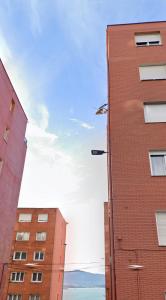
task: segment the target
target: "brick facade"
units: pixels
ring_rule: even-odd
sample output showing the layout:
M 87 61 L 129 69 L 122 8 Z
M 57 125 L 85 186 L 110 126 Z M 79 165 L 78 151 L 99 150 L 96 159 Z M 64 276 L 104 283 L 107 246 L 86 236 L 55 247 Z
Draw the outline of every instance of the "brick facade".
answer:
M 165 137 L 166 123 L 145 123 L 144 116 L 144 102 L 166 102 L 166 80 L 140 80 L 139 70 L 139 66 L 147 64 L 151 65 L 166 63 L 166 22 L 149 23 L 107 26 L 107 46 L 108 80 L 109 113 L 108 117 L 109 181 L 109 200 L 111 204 L 111 226 L 110 230 L 111 250 L 112 293 L 111 300 L 164 300 L 166 289 L 165 273 L 166 267 L 166 247 L 159 246 L 158 242 L 155 215 L 157 211 L 166 211 L 166 176 L 151 176 L 149 157 L 149 150 L 166 150 L 166 142 Z M 139 47 L 136 46 L 134 37 L 136 33 L 147 33 L 150 32 L 160 32 L 162 40 L 162 45 Z M 130 265 L 142 265 L 141 269 L 131 269 Z
M 65 247 L 66 227 L 66 223 L 59 210 L 60 209 L 48 208 L 19 208 L 17 211 L 17 220 L 14 231 L 11 255 L 11 262 L 9 266 L 9 271 L 6 282 L 6 292 L 3 300 L 7 300 L 7 295 L 15 295 L 13 294 L 21 295 L 21 300 L 29 300 L 30 295 L 38 295 L 40 300 L 62 300 L 63 288 L 64 263 L 65 257 Z M 11 272 L 24 272 L 24 282 L 11 282 Z M 15 239 L 18 232 L 29 232 L 30 236 L 28 241 L 19 241 Z M 14 252 L 23 251 L 27 253 L 27 256 L 25 260 L 14 260 Z M 19 215 L 22 214 L 32 214 L 32 218 L 31 222 L 19 222 Z M 32 282 L 32 272 L 42 272 L 42 282 Z M 36 241 L 36 232 L 46 232 L 46 241 Z M 34 253 L 41 251 L 44 255 L 44 260 L 36 261 L 34 258 Z M 38 214 L 44 214 L 48 215 L 48 221 L 44 222 L 38 222 Z
M 4 281 L 6 274 L 7 264 L 9 259 L 12 240 L 13 229 L 14 227 L 18 200 L 21 182 L 23 170 L 26 151 L 25 130 L 26 129 L 27 119 L 17 96 L 1 61 L 0 62 L 0 136 L 0 199 L 0 300 L 3 293 Z

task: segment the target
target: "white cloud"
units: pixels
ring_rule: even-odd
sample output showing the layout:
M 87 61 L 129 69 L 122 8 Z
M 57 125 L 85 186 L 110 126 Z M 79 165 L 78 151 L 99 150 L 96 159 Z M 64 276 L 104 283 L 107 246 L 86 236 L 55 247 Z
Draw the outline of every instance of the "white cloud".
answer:
M 43 130 L 46 130 L 48 128 L 49 114 L 47 109 L 46 106 L 45 106 L 42 104 L 40 104 L 39 107 L 39 111 L 41 115 L 40 126 Z
M 0 52 L 2 58 L 5 63 L 5 67 L 20 99 L 28 115 L 29 123 L 28 121 L 27 132 L 28 145 L 23 180 L 20 198 L 20 204 L 30 206 L 56 206 L 66 200 L 72 200 L 71 194 L 75 192 L 79 188 L 82 178 L 79 172 L 79 165 L 67 152 L 67 150 L 62 149 L 60 142 L 57 135 L 49 130 L 49 113 L 46 106 L 42 103 L 37 104 L 33 101 L 29 86 L 28 81 L 25 80 L 24 72 L 21 66 L 13 56 L 11 49 L 2 34 L 0 34 L 0 41 L 1 45 Z M 38 113 L 35 115 L 35 111 Z
M 87 123 L 83 122 L 82 121 L 81 126 L 84 128 L 89 129 L 93 129 L 95 127 Z
M 98 41 L 98 33 L 99 25 L 101 21 L 100 11 L 99 9 L 101 5 L 100 1 L 78 0 L 70 0 L 72 1 L 64 0 L 49 0 L 41 3 L 41 0 L 27 0 L 22 3 L 24 10 L 28 17 L 32 31 L 34 35 L 42 33 L 42 29 L 46 23 L 48 18 L 48 12 L 51 17 L 53 15 L 59 23 L 63 30 L 67 31 L 68 36 L 74 43 L 78 48 L 78 49 L 82 49 L 83 46 L 89 45 L 89 43 L 93 43 L 94 47 L 94 41 Z
M 79 189 L 81 179 L 78 173 L 79 167 L 75 163 L 70 155 L 69 155 L 62 149 L 58 143 L 58 137 L 53 133 L 51 133 L 45 129 L 43 129 L 36 124 L 31 122 L 27 132 L 28 142 L 28 153 L 27 153 L 22 190 L 20 198 L 20 204 L 26 206 L 36 206 L 40 207 L 44 206 L 53 207 L 59 206 L 63 204 L 63 202 L 72 200 L 72 194 Z
M 103 225 L 102 221 L 103 213 L 101 209 L 103 199 L 107 199 L 104 193 L 105 180 L 104 176 L 105 172 L 105 167 L 100 159 L 100 167 L 93 159 L 89 158 L 90 150 L 85 153 L 84 150 L 79 148 L 78 155 L 75 152 L 73 155 L 69 154 L 68 149 L 61 146 L 61 136 L 57 136 L 56 132 L 51 132 L 49 128 L 49 113 L 47 108 L 42 101 L 36 105 L 36 95 L 32 93 L 31 86 L 24 73 L 27 70 L 20 65 L 21 57 L 17 60 L 3 35 L 0 33 L 0 41 L 1 45 L 0 52 L 4 62 L 5 66 L 21 102 L 28 115 L 29 122 L 27 132 L 28 144 L 28 148 L 25 165 L 19 204 L 20 206 L 45 207 L 59 207 L 67 220 L 70 224 L 69 237 L 69 241 L 70 245 L 67 252 L 67 260 L 87 261 L 90 252 L 90 259 L 97 259 L 103 255 L 102 237 L 103 233 Z M 88 235 L 84 230 L 85 219 L 88 214 L 88 224 L 91 224 L 91 215 L 93 212 L 93 232 L 90 228 Z M 80 120 L 74 118 L 71 121 L 86 129 L 93 129 L 92 125 Z M 83 33 L 83 39 L 78 46 L 87 38 Z M 81 245 L 87 246 L 82 252 Z M 75 32 L 73 37 L 77 39 L 77 32 Z M 101 233 L 95 237 L 96 230 Z M 100 208 L 94 205 L 100 202 Z M 75 23 L 72 23 L 71 31 Z M 84 33 L 86 33 L 87 28 L 85 28 Z M 85 27 L 82 22 L 82 28 Z M 84 148 L 87 148 L 87 143 Z
M 18 0 L 17 1 L 19 6 L 23 5 L 22 6 L 22 7 L 29 20 L 29 22 L 32 33 L 34 36 L 39 35 L 42 33 L 42 25 L 41 10 L 42 6 L 41 1 L 37 0 L 26 0 L 21 2 Z
M 42 30 L 40 17 L 39 12 L 40 6 L 38 4 L 38 0 L 28 0 L 30 7 L 31 8 L 29 16 L 31 20 L 32 31 L 35 33 L 41 34 Z
M 94 129 L 94 126 L 91 125 L 85 122 L 75 118 L 71 118 L 68 120 L 70 120 L 75 123 L 84 128 L 90 130 L 90 129 Z
M 97 36 L 98 24 L 101 19 L 99 15 L 98 5 L 98 1 L 80 0 L 70 0 L 72 1 L 64 0 L 56 0 L 55 3 L 55 11 L 56 13 L 59 17 L 61 22 L 61 26 L 65 28 L 73 41 L 78 48 L 81 48 L 87 44 L 85 43 L 91 43 L 97 40 Z M 65 22 L 62 22 L 62 19 L 65 19 Z
M 1 31 L 0 34 L 0 57 L 4 63 L 7 63 L 12 57 L 12 55 L 9 47 L 8 46 L 8 45 Z

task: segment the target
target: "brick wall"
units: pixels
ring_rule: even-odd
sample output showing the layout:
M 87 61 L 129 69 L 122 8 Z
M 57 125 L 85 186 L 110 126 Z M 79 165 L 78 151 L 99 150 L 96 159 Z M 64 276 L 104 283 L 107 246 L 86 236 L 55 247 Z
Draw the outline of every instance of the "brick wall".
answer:
M 64 269 L 65 238 L 66 227 L 66 223 L 58 209 L 46 208 L 19 208 L 17 211 L 17 220 L 14 231 L 13 238 L 13 242 L 11 252 L 11 261 L 8 274 L 6 281 L 6 291 L 3 300 L 6 300 L 7 294 L 22 294 L 22 300 L 29 300 L 29 295 L 34 294 L 40 295 L 42 300 L 62 300 L 63 273 Z M 21 272 L 25 272 L 24 282 L 10 282 L 10 276 L 11 272 Z M 27 252 L 27 259 L 20 261 L 13 261 L 12 258 L 15 251 L 23 251 Z M 16 241 L 16 236 L 17 232 L 30 232 L 30 237 L 29 241 Z M 32 214 L 32 222 L 18 222 L 19 214 L 22 213 L 28 213 Z M 42 272 L 43 276 L 41 283 L 37 283 L 31 282 L 32 272 Z M 44 252 L 44 261 L 34 261 L 34 251 L 40 251 Z M 46 241 L 36 241 L 36 232 L 46 232 L 47 234 Z M 48 222 L 38 222 L 38 214 L 48 214 Z M 36 264 L 36 266 L 30 267 L 26 264 Z
M 15 221 L 18 200 L 23 170 L 26 151 L 26 144 L 24 139 L 27 119 L 19 101 L 8 76 L 1 61 L 0 62 L 0 134 L 0 157 L 3 161 L 3 166 L 0 175 L 0 279 L 0 296 L 3 292 L 3 280 L 6 275 L 6 268 L 9 258 L 12 240 L 13 229 Z M 4 140 L 4 132 L 7 127 L 9 128 L 8 140 Z M 13 111 L 10 111 L 10 107 L 12 99 L 15 103 Z
M 109 133 L 109 140 L 111 168 L 110 172 L 112 175 L 112 191 L 111 195 L 113 210 L 113 218 L 112 222 L 114 226 L 115 266 L 114 280 L 115 294 L 118 296 L 111 299 L 126 300 L 134 299 L 149 300 L 164 299 L 164 294 L 166 290 L 165 280 L 166 260 L 166 254 L 165 247 L 159 247 L 157 237 L 155 214 L 157 210 L 166 210 L 166 177 L 152 177 L 150 171 L 149 156 L 148 154 L 150 150 L 166 150 L 166 142 L 165 137 L 166 123 L 159 123 L 145 124 L 144 118 L 143 103 L 159 100 L 166 102 L 166 80 L 157 80 L 141 81 L 139 75 L 139 66 L 143 64 L 166 63 L 166 22 L 160 22 L 158 23 L 150 23 L 126 25 L 109 26 L 107 32 L 108 68 L 109 99 L 110 109 L 109 118 L 110 122 Z M 150 32 L 160 31 L 162 38 L 162 46 L 138 47 L 135 46 L 134 34 L 137 32 Z M 143 266 L 143 269 L 136 271 L 129 269 L 130 264 L 138 264 Z

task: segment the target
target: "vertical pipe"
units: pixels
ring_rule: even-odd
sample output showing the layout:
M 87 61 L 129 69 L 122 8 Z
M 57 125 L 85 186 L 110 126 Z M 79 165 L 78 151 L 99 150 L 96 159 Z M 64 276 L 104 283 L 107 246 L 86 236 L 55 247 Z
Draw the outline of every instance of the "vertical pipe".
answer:
M 111 138 L 110 140 L 111 133 L 110 112 L 110 80 L 109 82 L 110 74 L 109 53 L 109 38 L 108 27 L 107 30 L 107 47 L 106 45 L 107 51 L 107 70 L 108 100 L 108 107 L 107 128 L 107 142 L 108 154 L 107 158 L 108 186 L 108 199 L 110 206 L 110 240 L 111 246 L 110 244 L 111 252 L 111 291 L 112 299 L 110 300 L 115 300 L 117 299 L 116 286 L 116 281 L 115 260 L 115 256 L 114 235 L 114 209 L 113 192 L 112 171 L 112 163 L 111 142 Z

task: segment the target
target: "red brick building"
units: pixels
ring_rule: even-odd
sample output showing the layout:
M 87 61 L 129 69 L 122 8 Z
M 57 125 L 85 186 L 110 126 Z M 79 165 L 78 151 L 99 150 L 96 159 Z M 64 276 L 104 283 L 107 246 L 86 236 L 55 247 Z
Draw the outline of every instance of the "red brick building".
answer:
M 10 254 L 13 230 L 15 222 L 17 206 L 20 188 L 23 170 L 26 151 L 25 131 L 27 122 L 27 119 L 17 96 L 2 63 L 0 59 L 0 133 L 0 300 L 3 292 L 5 274 Z
M 4 296 L 4 300 L 62 300 L 63 280 L 64 271 L 65 249 L 66 223 L 59 210 L 55 208 L 19 208 L 17 211 L 17 220 L 14 231 L 11 255 L 11 262 L 9 266 L 9 273 L 6 282 L 6 292 Z
M 108 26 L 107 31 L 108 90 L 109 105 L 108 116 L 108 158 L 110 217 L 111 274 L 111 300 L 162 300 L 166 299 L 166 141 L 165 137 L 166 131 L 166 22 L 154 22 L 152 23 L 130 24 Z

